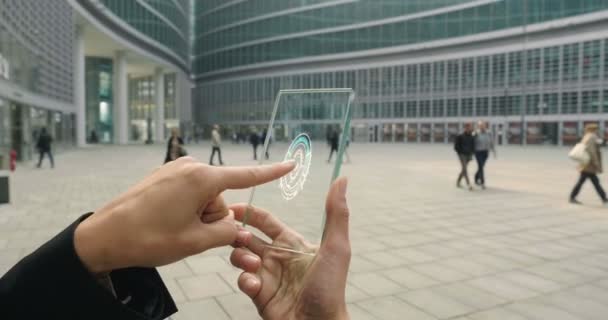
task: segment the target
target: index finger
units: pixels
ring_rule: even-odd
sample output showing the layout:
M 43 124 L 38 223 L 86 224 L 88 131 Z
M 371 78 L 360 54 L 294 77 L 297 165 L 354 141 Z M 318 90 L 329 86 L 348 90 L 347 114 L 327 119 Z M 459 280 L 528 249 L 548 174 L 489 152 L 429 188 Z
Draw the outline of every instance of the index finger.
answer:
M 266 183 L 277 179 L 287 174 L 295 168 L 295 162 L 293 160 L 276 164 L 248 167 L 225 167 L 215 168 L 219 174 L 219 179 L 218 184 L 221 191 L 228 189 L 244 189 Z

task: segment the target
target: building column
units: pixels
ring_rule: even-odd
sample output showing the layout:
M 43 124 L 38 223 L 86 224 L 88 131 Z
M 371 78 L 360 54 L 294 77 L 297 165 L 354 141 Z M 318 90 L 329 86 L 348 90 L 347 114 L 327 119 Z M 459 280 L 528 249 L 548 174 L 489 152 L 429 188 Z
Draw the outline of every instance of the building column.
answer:
M 162 68 L 157 68 L 155 71 L 155 103 L 156 107 L 155 128 L 155 138 L 156 142 L 161 142 L 165 140 L 165 116 L 164 112 L 165 108 L 165 99 L 164 76 Z
M 114 63 L 114 95 L 113 118 L 114 144 L 127 144 L 129 139 L 128 134 L 128 88 L 127 69 L 126 52 L 122 51 L 118 51 L 115 56 Z
M 74 48 L 74 74 L 73 78 L 74 84 L 73 86 L 74 90 L 74 103 L 76 110 L 76 143 L 78 147 L 82 147 L 86 146 L 86 102 L 85 79 L 85 72 L 84 27 L 82 26 L 77 26 L 76 31 L 76 36 Z

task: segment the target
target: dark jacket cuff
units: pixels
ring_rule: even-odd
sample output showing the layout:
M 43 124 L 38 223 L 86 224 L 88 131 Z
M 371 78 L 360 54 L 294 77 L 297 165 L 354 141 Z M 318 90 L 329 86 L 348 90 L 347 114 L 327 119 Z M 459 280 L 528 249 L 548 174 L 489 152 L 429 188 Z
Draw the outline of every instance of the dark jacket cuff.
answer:
M 164 319 L 177 311 L 175 304 L 157 271 L 149 268 L 131 268 L 112 271 L 110 275 L 118 297 L 99 284 L 98 279 L 87 270 L 76 253 L 74 245 L 74 232 L 79 223 L 91 215 L 87 213 L 59 234 L 19 262 L 0 279 L 0 302 L 2 319 L 115 319 Z

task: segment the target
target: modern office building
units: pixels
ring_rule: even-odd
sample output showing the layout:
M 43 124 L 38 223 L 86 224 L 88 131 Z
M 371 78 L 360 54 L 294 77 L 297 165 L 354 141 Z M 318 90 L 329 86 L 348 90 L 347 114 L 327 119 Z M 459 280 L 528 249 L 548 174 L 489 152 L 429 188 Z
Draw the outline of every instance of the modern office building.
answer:
M 498 142 L 505 144 L 573 144 L 587 122 L 599 122 L 608 137 L 608 0 L 410 0 L 406 1 L 368 0 L 301 1 L 297 0 L 256 0 L 242 1 L 202 0 L 195 2 L 193 10 L 195 17 L 192 70 L 196 86 L 193 92 L 195 119 L 204 124 L 219 123 L 230 129 L 239 131 L 268 121 L 274 97 L 281 88 L 353 87 L 358 95 L 354 112 L 352 135 L 353 141 L 443 143 L 451 140 L 465 122 L 481 120 L 489 122 Z M 301 121 L 326 125 L 324 121 L 310 114 Z
M 123 144 L 140 141 L 164 141 L 166 133 L 171 127 L 181 127 L 184 132 L 191 126 L 190 38 L 191 24 L 190 0 L 182 0 L 0 0 L 0 169 L 8 167 L 7 157 L 11 149 L 16 151 L 20 160 L 30 160 L 34 154 L 36 137 L 42 128 L 46 128 L 55 139 L 54 149 L 61 149 L 93 142 Z
M 8 150 L 15 149 L 22 160 L 32 159 L 36 137 L 44 126 L 53 134 L 58 149 L 94 142 L 123 144 L 163 141 L 170 128 L 179 128 L 187 136 L 195 125 L 221 124 L 226 133 L 247 132 L 252 125 L 261 126 L 268 122 L 274 97 L 279 89 L 349 87 L 357 92 L 351 136 L 355 142 L 448 143 L 466 121 L 489 120 L 498 142 L 508 144 L 574 144 L 586 122 L 598 122 L 608 139 L 608 0 L 230 0 L 0 0 L 0 167 L 6 167 Z M 323 131 L 330 123 L 312 113 L 303 113 L 299 121 Z

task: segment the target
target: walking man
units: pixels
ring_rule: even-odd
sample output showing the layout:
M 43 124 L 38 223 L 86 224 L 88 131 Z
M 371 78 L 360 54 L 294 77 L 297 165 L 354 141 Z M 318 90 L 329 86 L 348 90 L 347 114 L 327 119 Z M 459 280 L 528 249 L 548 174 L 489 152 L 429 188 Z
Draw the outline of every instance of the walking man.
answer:
M 257 160 L 257 150 L 260 143 L 260 137 L 256 129 L 252 129 L 249 137 L 249 141 L 253 148 L 253 159 L 256 160 Z
M 589 155 L 590 161 L 585 164 L 581 164 L 579 168 L 580 172 L 579 180 L 573 189 L 570 196 L 570 203 L 577 204 L 581 204 L 576 198 L 580 192 L 582 186 L 587 179 L 590 179 L 594 186 L 598 194 L 605 205 L 608 204 L 608 199 L 606 194 L 600 183 L 597 175 L 603 172 L 599 139 L 597 135 L 598 131 L 598 124 L 588 124 L 585 128 L 585 135 L 581 142 L 586 146 L 586 150 Z
M 218 153 L 220 166 L 224 164 L 223 163 L 221 152 L 221 136 L 219 132 L 219 125 L 215 124 L 213 128 L 211 135 L 212 143 L 212 153 L 209 162 L 210 165 L 214 165 L 214 159 L 216 152 Z
M 478 169 L 475 175 L 475 184 L 481 186 L 482 189 L 485 189 L 485 172 L 484 170 L 486 162 L 489 156 L 490 150 L 496 158 L 496 153 L 493 141 L 493 136 L 487 130 L 487 124 L 481 121 L 478 124 L 478 131 L 475 136 L 475 157 L 478 165 Z
M 50 160 L 51 168 L 54 168 L 54 161 L 51 150 L 51 146 L 53 139 L 47 131 L 46 128 L 42 128 L 37 142 L 37 148 L 39 152 L 39 161 L 36 168 L 40 168 L 45 154 L 47 154 Z
M 328 143 L 330 147 L 330 153 L 327 162 L 330 163 L 332 156 L 335 151 L 337 155 L 339 144 L 339 135 L 337 131 L 333 130 L 330 134 L 328 138 Z
M 461 189 L 461 182 L 463 178 L 465 179 L 469 190 L 472 191 L 473 187 L 471 186 L 470 181 L 468 175 L 468 165 L 472 159 L 472 156 L 475 150 L 475 140 L 472 134 L 472 123 L 466 123 L 464 127 L 464 132 L 457 136 L 455 142 L 454 148 L 458 156 L 461 166 L 461 170 L 457 182 L 457 187 Z

